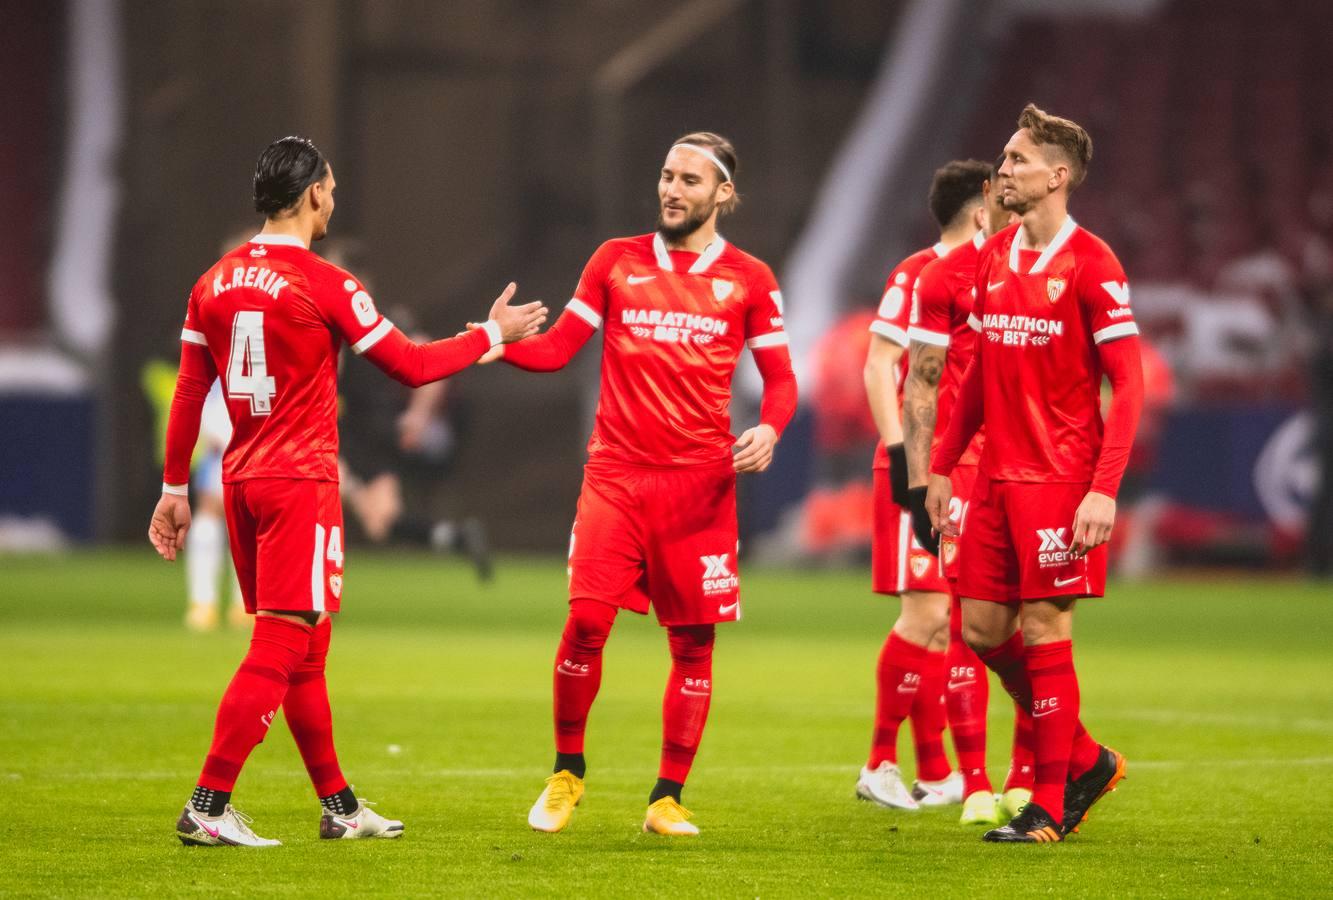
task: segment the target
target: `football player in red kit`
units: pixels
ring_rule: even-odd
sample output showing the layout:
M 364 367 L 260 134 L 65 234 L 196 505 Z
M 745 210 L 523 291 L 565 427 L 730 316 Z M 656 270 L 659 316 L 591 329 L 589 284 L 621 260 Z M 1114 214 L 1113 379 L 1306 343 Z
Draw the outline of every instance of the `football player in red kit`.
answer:
M 555 769 L 528 816 L 532 828 L 553 833 L 564 828 L 584 792 L 586 720 L 600 683 L 603 647 L 619 609 L 646 614 L 650 606 L 667 631 L 672 664 L 663 705 L 663 740 L 658 779 L 650 794 L 643 830 L 671 835 L 697 834 L 680 800 L 708 714 L 713 683 L 711 666 L 715 624 L 741 618 L 735 487 L 737 473 L 765 471 L 796 404 L 796 381 L 790 363 L 779 288 L 768 266 L 721 238 L 716 220 L 735 206 L 736 153 L 729 141 L 711 132 L 683 135 L 668 151 L 658 179 L 659 219 L 656 232 L 606 241 L 589 260 L 571 300 L 553 327 L 539 337 L 503 348 L 505 361 L 532 372 L 562 368 L 597 330 L 604 330 L 599 404 L 570 543 L 569 615 L 554 663 Z M 730 431 L 731 381 L 743 348 L 749 347 L 765 383 L 759 423 L 734 439 Z
M 877 312 L 864 372 L 867 397 L 881 438 L 873 463 L 872 589 L 877 593 L 900 597 L 901 608 L 877 658 L 874 729 L 867 761 L 857 777 L 856 796 L 888 807 L 911 810 L 962 801 L 962 780 L 951 768 L 944 748 L 946 661 L 949 613 L 949 588 L 932 552 L 914 536 L 908 506 L 908 469 L 904 450 L 901 409 L 908 364 L 908 329 L 918 275 L 929 263 L 948 257 L 977 231 L 972 218 L 990 168 L 979 161 L 952 161 L 934 172 L 927 203 L 940 230 L 940 242 L 911 254 L 891 271 Z M 910 717 L 917 760 L 915 783 L 910 791 L 904 784 L 896 755 L 899 727 Z
M 1076 599 L 1104 595 L 1106 546 L 1115 518 L 1115 497 L 1130 453 L 1143 399 L 1142 367 L 1128 283 L 1118 260 L 1105 243 L 1077 225 L 1067 212 L 1068 195 L 1084 178 L 1092 155 L 1092 141 L 1083 127 L 1029 105 L 1021 115 L 998 174 L 1002 203 L 1022 220 L 994 236 L 980 249 L 972 323 L 978 334 L 976 351 L 963 379 L 946 434 L 933 454 L 926 505 L 935 529 L 949 538 L 959 535 L 949 516 L 953 474 L 974 434 L 985 424 L 985 440 L 961 543 L 957 591 L 962 599 L 964 637 L 1015 698 L 1031 708 L 1034 723 L 1035 779 L 1032 800 L 1006 825 L 985 833 L 992 842 L 1060 842 L 1084 820 L 1090 807 L 1124 777 L 1125 757 L 1093 740 L 1081 723 L 1071 640 Z M 1111 383 L 1112 399 L 1105 422 L 1098 407 L 1103 376 Z
M 254 180 L 255 209 L 267 217 L 261 232 L 222 257 L 196 282 L 190 294 L 183 328 L 180 370 L 168 425 L 163 492 L 151 519 L 148 537 L 161 556 L 172 561 L 183 547 L 190 524 L 188 497 L 189 465 L 208 388 L 220 374 L 234 431 L 223 460 L 224 500 L 231 550 L 247 611 L 255 616 L 250 647 L 221 700 L 212 741 L 197 786 L 176 825 L 180 841 L 194 845 L 271 846 L 280 842 L 257 836 L 229 800 L 248 755 L 263 739 L 281 707 L 322 805 L 321 839 L 394 838 L 403 834 L 403 823 L 379 815 L 353 794 L 337 760 L 324 670 L 331 634 L 331 614 L 339 610 L 343 585 L 344 551 L 339 497 L 336 368 L 343 342 L 399 381 L 414 386 L 445 378 L 478 360 L 490 347 L 536 333 L 546 315 L 539 302 L 511 308 L 512 284 L 497 299 L 484 326 L 447 340 L 416 345 L 383 316 L 356 277 L 313 254 L 309 245 L 325 236 L 334 206 L 333 170 L 310 140 L 289 136 L 271 144 L 260 156 Z
M 974 351 L 975 335 L 968 323 L 972 309 L 978 253 L 986 238 L 1018 219 L 1000 204 L 998 190 L 992 187 L 1001 161 L 996 162 L 966 209 L 976 230 L 971 240 L 925 267 L 918 278 L 908 335 L 910 339 L 910 369 L 904 391 L 904 423 L 911 515 L 918 541 L 938 554 L 940 573 L 955 583 L 959 564 L 956 538 L 939 539 L 933 532 L 924 504 L 931 446 L 941 439 L 950 417 L 961 377 Z M 960 822 L 965 825 L 994 825 L 1017 814 L 1030 798 L 1033 777 L 1030 715 L 1025 707 L 1018 706 L 1012 763 L 998 804 L 986 770 L 986 723 L 989 689 L 986 667 L 961 637 L 961 605 L 955 594 L 951 601 L 946 692 L 948 720 L 963 782 L 964 799 Z M 964 526 L 983 435 L 979 431 L 952 475 L 954 491 L 950 517 L 961 530 Z

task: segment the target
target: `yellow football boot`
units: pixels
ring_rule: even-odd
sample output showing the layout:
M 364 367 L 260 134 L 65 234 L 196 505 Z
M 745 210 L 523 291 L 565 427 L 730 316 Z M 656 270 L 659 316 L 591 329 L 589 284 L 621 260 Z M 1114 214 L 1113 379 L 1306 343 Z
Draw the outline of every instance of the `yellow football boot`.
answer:
M 964 800 L 962 812 L 959 821 L 961 825 L 984 825 L 993 827 L 999 825 L 1000 821 L 998 805 L 995 795 L 989 790 L 971 792 Z
M 699 834 L 699 829 L 686 821 L 693 815 L 672 797 L 666 796 L 649 805 L 642 831 L 672 836 L 691 836 Z
M 575 806 L 580 802 L 585 790 L 584 781 L 568 770 L 561 770 L 546 779 L 546 787 L 532 807 L 528 817 L 528 823 L 535 830 L 551 833 L 559 832 L 568 824 Z
M 999 810 L 1001 819 L 1008 820 L 1017 816 L 1032 798 L 1032 791 L 1025 788 L 1011 788 L 1002 794 L 999 803 Z

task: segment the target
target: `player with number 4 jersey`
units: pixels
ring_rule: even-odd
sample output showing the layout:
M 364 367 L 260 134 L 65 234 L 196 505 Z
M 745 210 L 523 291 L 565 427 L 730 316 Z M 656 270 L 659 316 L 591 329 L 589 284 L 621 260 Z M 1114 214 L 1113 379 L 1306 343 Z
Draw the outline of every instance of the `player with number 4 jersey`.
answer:
M 149 527 L 149 539 L 165 559 L 174 560 L 190 527 L 188 467 L 208 389 L 220 373 L 233 432 L 223 460 L 224 499 L 231 549 L 247 611 L 256 615 L 250 649 L 222 698 L 211 746 L 194 794 L 177 822 L 177 835 L 185 844 L 271 846 L 279 842 L 258 837 L 228 801 L 242 766 L 282 708 L 323 808 L 320 838 L 399 837 L 403 823 L 382 817 L 356 798 L 341 772 L 334 747 L 324 669 L 331 633 L 330 614 L 340 609 L 344 556 L 338 484 L 336 370 L 339 351 L 345 342 L 396 379 L 413 386 L 444 378 L 475 362 L 492 346 L 534 334 L 546 316 L 539 302 L 511 308 L 512 283 L 494 304 L 489 321 L 475 331 L 427 344 L 414 344 L 383 317 L 358 279 L 310 252 L 309 245 L 326 234 L 335 185 L 331 168 L 311 142 L 291 136 L 271 144 L 260 157 L 255 176 L 255 207 L 268 218 L 261 233 L 225 255 L 201 277 L 190 294 L 183 330 L 180 371 L 168 425 L 163 491 Z

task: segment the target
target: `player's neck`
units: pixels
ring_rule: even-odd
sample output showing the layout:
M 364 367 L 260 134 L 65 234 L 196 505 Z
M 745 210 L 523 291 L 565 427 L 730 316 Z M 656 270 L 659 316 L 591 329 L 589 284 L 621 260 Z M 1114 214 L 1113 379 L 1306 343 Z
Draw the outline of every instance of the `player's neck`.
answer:
M 971 240 L 978 230 L 970 220 L 966 224 L 944 230 L 940 237 L 940 243 L 951 250 Z
M 1067 209 L 1063 196 L 1051 195 L 1046 202 L 1038 204 L 1022 216 L 1022 224 L 1025 240 L 1023 249 L 1044 250 L 1055 237 L 1068 216 Z
M 680 239 L 676 240 L 664 237 L 664 241 L 668 249 L 673 250 L 702 254 L 717 237 L 714 221 L 710 220 L 688 235 Z
M 306 221 L 302 216 L 292 216 L 281 220 L 267 219 L 260 233 L 263 234 L 292 236 L 300 240 L 307 249 L 311 246 L 313 235 L 313 221 Z

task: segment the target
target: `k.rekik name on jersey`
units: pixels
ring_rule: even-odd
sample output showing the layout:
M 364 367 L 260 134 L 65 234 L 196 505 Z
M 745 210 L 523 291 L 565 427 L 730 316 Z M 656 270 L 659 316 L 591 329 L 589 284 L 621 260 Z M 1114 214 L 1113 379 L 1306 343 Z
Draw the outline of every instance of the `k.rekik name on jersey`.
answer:
M 262 291 L 277 299 L 280 293 L 288 284 L 287 279 L 277 275 L 267 267 L 251 266 L 247 267 L 237 267 L 232 270 L 230 281 L 224 281 L 222 274 L 216 275 L 213 282 L 213 291 L 215 296 L 232 289 L 243 287 L 252 287 Z

